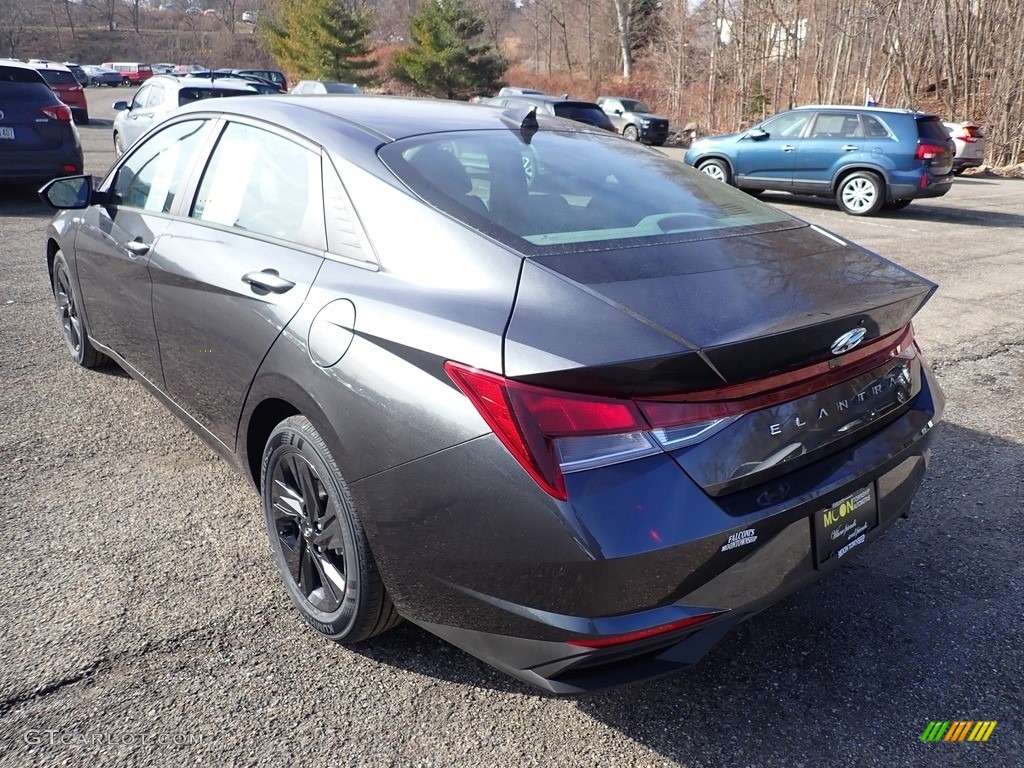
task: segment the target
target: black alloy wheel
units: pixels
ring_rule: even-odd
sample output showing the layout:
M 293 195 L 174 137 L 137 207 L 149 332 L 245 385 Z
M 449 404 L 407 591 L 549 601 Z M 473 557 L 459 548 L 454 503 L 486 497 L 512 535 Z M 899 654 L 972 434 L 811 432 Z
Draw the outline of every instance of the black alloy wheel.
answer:
M 109 363 L 109 358 L 95 349 L 89 340 L 86 325 L 80 311 L 81 304 L 70 276 L 70 271 L 62 251 L 58 251 L 55 256 L 53 265 L 52 284 L 57 316 L 66 345 L 74 361 L 83 368 L 95 368 Z
M 265 519 L 275 563 L 289 595 L 305 620 L 319 633 L 337 642 L 354 643 L 384 632 L 401 621 L 383 585 L 349 491 L 324 441 L 306 417 L 294 416 L 280 423 L 273 431 L 264 450 L 261 477 Z

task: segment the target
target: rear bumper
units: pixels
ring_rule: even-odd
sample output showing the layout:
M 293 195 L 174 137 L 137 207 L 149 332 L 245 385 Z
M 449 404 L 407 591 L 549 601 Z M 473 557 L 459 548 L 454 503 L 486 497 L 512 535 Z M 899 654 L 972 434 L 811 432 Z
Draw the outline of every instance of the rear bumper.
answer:
M 84 160 L 81 151 L 64 147 L 54 150 L 7 152 L 0 153 L 0 179 L 7 181 L 47 181 L 53 178 L 82 172 Z M 64 165 L 74 165 L 76 170 L 72 172 L 64 169 Z
M 491 435 L 352 484 L 358 507 L 372 510 L 365 525 L 384 577 L 400 612 L 410 620 L 524 682 L 557 694 L 583 693 L 655 678 L 695 665 L 732 627 L 844 564 L 906 514 L 926 468 L 931 429 L 941 415 L 944 398 L 926 367 L 922 389 L 908 412 L 859 443 L 769 483 L 715 499 L 705 494 L 667 457 L 654 456 L 602 472 L 582 473 L 568 477 L 570 503 L 560 505 L 517 479 L 518 467 L 503 466 L 502 449 Z M 812 516 L 866 486 L 873 488 L 878 510 L 877 523 L 849 553 L 818 562 Z M 581 647 L 569 641 L 602 639 L 655 628 L 686 617 L 718 611 L 719 615 L 695 626 L 611 647 Z M 727 546 L 738 538 L 750 545 Z
M 979 167 L 983 165 L 983 158 L 979 157 L 975 158 L 965 157 L 958 157 L 953 159 L 953 168 L 959 170 L 968 168 Z
M 946 194 L 952 187 L 954 177 L 951 171 L 948 175 L 936 177 L 927 175 L 925 185 L 921 186 L 921 175 L 915 173 L 913 182 L 890 182 L 889 187 L 889 200 L 916 199 L 940 197 Z

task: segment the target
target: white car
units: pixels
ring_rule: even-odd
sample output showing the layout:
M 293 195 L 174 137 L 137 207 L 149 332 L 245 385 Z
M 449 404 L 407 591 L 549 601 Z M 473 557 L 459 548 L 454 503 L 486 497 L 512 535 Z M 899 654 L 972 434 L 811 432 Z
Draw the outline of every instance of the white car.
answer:
M 953 161 L 953 174 L 960 175 L 968 168 L 981 166 L 984 161 L 986 142 L 985 134 L 979 126 L 969 122 L 957 123 L 943 122 L 956 146 L 956 151 Z
M 228 77 L 220 77 L 213 79 L 187 76 L 157 75 L 144 82 L 130 103 L 126 101 L 115 102 L 113 108 L 118 111 L 113 124 L 113 142 L 118 157 L 151 127 L 161 121 L 180 107 L 202 99 L 259 94 L 258 90 L 245 80 Z
M 257 21 L 257 11 L 244 11 L 241 17 L 242 22 L 246 23 L 255 24 Z

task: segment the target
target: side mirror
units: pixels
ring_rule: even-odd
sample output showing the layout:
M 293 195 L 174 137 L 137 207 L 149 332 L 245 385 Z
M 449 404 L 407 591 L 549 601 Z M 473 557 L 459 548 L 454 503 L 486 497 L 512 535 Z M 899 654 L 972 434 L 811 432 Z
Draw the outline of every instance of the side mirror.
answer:
M 111 106 L 115 111 L 119 111 L 130 110 L 130 106 L 127 101 L 121 100 L 116 102 Z
M 614 109 L 614 114 L 620 116 L 624 113 L 623 109 L 619 108 Z
M 747 137 L 755 141 L 762 140 L 769 138 L 770 134 L 762 129 L 758 128 L 754 128 L 747 133 Z
M 77 175 L 75 176 L 63 177 L 52 180 L 42 187 L 39 191 L 40 198 L 52 207 L 59 210 L 72 209 L 86 209 L 93 201 L 93 177 L 85 175 Z

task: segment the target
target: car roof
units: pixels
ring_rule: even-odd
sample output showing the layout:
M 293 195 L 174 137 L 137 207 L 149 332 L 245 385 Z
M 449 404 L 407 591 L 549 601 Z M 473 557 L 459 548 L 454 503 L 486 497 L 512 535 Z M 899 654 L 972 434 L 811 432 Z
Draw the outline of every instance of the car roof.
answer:
M 39 67 L 27 64 L 15 59 L 2 59 L 0 62 L 0 66 L 12 67 L 27 70 L 37 71 Z
M 888 114 L 898 114 L 919 116 L 926 117 L 935 117 L 932 114 L 904 108 L 897 108 L 857 105 L 813 105 L 801 105 L 793 108 L 793 111 L 809 109 L 822 110 L 835 110 L 848 111 L 852 110 Z
M 506 130 L 510 127 L 504 109 L 482 107 L 474 104 L 436 99 L 352 94 L 343 99 L 315 99 L 284 94 L 262 96 L 258 99 L 224 99 L 215 104 L 205 101 L 184 107 L 177 113 L 212 112 L 265 120 L 308 137 L 329 148 L 338 132 L 338 119 L 354 130 L 373 138 L 377 144 L 425 134 L 453 131 L 486 130 Z
M 51 62 L 42 63 L 30 64 L 30 68 L 38 70 L 49 70 L 64 71 L 70 73 L 72 72 L 67 66 Z
M 181 87 L 216 88 L 224 88 L 251 91 L 255 92 L 251 83 L 241 79 L 229 77 L 223 77 L 211 78 L 190 76 L 176 77 L 168 75 L 160 75 L 150 79 L 151 81 L 166 82 L 171 82 Z

